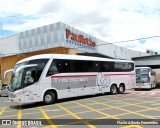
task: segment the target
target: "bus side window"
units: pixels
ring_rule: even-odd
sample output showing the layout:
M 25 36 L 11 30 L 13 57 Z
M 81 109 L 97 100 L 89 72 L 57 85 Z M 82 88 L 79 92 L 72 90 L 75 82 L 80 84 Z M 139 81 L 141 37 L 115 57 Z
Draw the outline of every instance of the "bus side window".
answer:
M 60 59 L 56 59 L 55 62 L 55 64 L 57 68 L 58 73 L 66 73 L 70 72 L 70 60 Z
M 78 60 L 74 61 L 76 62 L 75 71 L 78 72 L 86 72 L 88 67 L 87 66 L 87 61 L 83 60 L 82 61 Z
M 134 63 L 122 62 L 115 62 L 114 67 L 114 71 L 117 72 L 115 71 L 124 72 L 133 71 L 134 69 Z
M 99 71 L 102 72 L 110 72 L 111 71 L 110 67 L 110 63 L 108 62 L 98 62 L 100 63 L 100 67 Z
M 86 63 L 87 70 L 85 71 L 90 72 L 99 72 L 99 63 L 95 61 L 88 61 L 84 62 Z
M 134 63 L 128 63 L 129 65 L 129 70 L 127 71 L 133 71 L 134 69 Z
M 56 66 L 54 60 L 53 60 L 50 66 L 46 76 L 50 76 L 58 73 L 57 67 Z
M 66 73 L 71 72 L 70 69 L 70 60 L 63 60 L 63 72 Z
M 122 71 L 121 67 L 121 63 L 119 62 L 115 62 L 114 67 L 114 71 L 117 72 L 121 72 Z
M 70 72 L 72 73 L 76 72 L 80 72 L 83 71 L 79 68 L 82 67 L 82 66 L 83 65 L 79 66 L 79 61 L 75 60 L 69 60 L 70 62 L 69 61 L 70 65 Z
M 99 62 L 94 62 L 94 67 L 95 71 L 93 72 L 99 72 L 99 67 L 100 69 Z

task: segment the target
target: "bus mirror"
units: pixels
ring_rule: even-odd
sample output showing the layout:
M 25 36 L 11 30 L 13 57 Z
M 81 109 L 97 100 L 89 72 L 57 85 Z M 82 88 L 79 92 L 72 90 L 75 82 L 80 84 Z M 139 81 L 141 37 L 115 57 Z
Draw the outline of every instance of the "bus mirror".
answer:
M 7 73 L 12 72 L 14 72 L 14 69 L 10 69 L 4 72 L 4 81 L 6 78 Z
M 149 72 L 149 77 L 151 77 L 151 72 Z

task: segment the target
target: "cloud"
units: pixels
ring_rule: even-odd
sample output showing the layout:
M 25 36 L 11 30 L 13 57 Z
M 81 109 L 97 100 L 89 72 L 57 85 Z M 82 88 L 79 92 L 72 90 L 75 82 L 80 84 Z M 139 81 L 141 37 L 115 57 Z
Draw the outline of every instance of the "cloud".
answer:
M 43 5 L 42 6 L 38 12 L 40 15 L 51 13 L 58 13 L 60 11 L 61 7 L 61 1 L 60 0 L 56 1 L 58 0 L 51 0 L 53 1 L 49 1 L 47 2 Z
M 155 38 L 153 39 L 149 39 L 145 42 L 147 43 L 144 43 L 144 45 L 146 48 L 147 49 L 153 50 L 156 51 L 160 51 L 160 47 L 157 46 L 159 46 L 160 38 Z

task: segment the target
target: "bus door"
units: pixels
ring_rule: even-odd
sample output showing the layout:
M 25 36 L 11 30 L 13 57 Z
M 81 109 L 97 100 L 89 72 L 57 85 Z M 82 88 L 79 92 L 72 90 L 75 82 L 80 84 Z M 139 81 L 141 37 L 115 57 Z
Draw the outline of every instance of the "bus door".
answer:
M 100 92 L 104 93 L 106 89 L 109 85 L 109 77 L 105 76 L 105 74 L 101 72 L 99 74 L 98 72 L 97 79 L 98 92 Z
M 35 67 L 28 67 L 24 69 L 23 82 L 23 88 L 24 100 L 26 103 L 29 102 L 36 102 L 38 98 L 37 95 L 38 97 L 37 92 L 38 88 L 37 87 L 37 75 L 38 77 L 37 71 Z

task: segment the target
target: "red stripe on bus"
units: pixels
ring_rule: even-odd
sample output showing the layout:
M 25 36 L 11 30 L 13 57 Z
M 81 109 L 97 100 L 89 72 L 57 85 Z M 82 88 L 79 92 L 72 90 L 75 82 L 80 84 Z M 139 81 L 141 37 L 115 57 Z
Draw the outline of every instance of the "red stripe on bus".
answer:
M 104 74 L 104 76 L 129 76 L 127 75 L 131 76 L 135 76 L 135 74 Z
M 74 77 L 83 77 L 86 76 L 84 77 L 89 76 L 87 77 L 94 76 L 98 76 L 96 75 L 72 75 L 70 76 L 53 76 L 50 78 L 61 78 Z
M 96 76 L 98 75 L 94 74 L 96 75 L 92 74 L 94 75 L 77 75 L 63 76 L 53 76 L 50 78 L 61 78 L 74 77 L 85 77 L 89 76 L 87 77 Z M 134 76 L 136 74 L 104 74 L 104 76 L 118 76 L 116 75 L 125 76 Z

